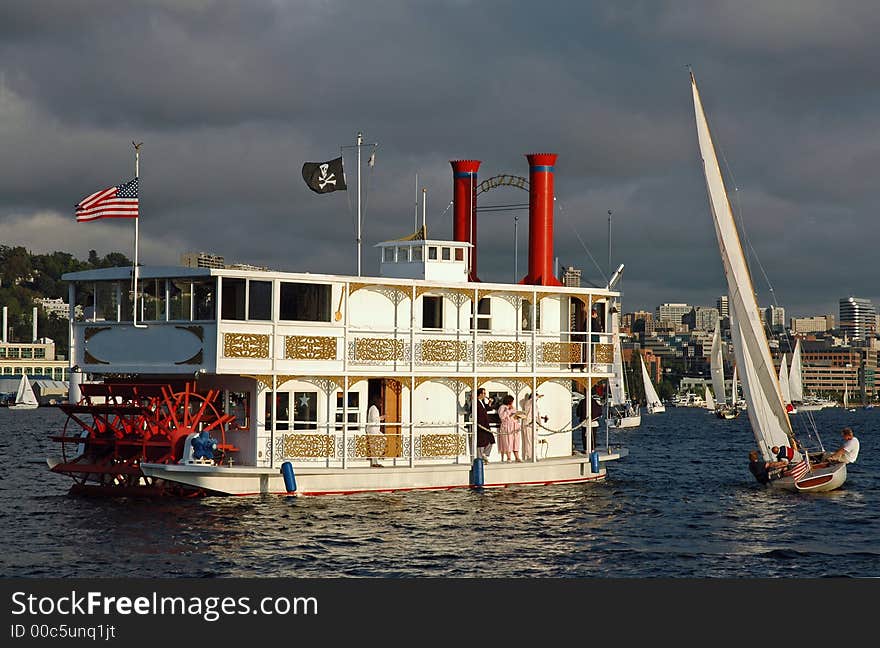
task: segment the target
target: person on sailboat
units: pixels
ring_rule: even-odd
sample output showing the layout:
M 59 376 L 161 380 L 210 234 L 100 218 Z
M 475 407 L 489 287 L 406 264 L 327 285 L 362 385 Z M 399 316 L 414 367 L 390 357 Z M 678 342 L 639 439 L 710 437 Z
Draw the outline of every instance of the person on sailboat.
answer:
M 793 460 L 795 452 L 794 448 L 787 446 L 772 446 L 771 451 L 776 457 L 777 461 L 781 461 L 786 463 L 790 463 Z
M 781 475 L 780 470 L 786 466 L 788 462 L 778 461 L 773 462 L 765 461 L 761 461 L 757 451 L 753 450 L 749 452 L 749 469 L 758 482 L 765 485 L 774 479 L 778 479 Z
M 860 445 L 859 440 L 855 437 L 852 429 L 846 426 L 842 431 L 842 435 L 844 442 L 841 447 L 828 457 L 828 462 L 847 463 L 855 463 L 859 453 Z

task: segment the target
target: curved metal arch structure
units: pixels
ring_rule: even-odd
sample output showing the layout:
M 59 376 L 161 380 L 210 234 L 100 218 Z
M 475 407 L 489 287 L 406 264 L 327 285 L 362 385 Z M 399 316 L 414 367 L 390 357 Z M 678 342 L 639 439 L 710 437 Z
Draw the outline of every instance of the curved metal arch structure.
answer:
M 490 190 L 501 187 L 509 186 L 529 191 L 529 182 L 527 178 L 521 176 L 517 176 L 506 174 L 503 174 L 494 176 L 483 181 L 477 186 L 476 191 L 477 196 Z

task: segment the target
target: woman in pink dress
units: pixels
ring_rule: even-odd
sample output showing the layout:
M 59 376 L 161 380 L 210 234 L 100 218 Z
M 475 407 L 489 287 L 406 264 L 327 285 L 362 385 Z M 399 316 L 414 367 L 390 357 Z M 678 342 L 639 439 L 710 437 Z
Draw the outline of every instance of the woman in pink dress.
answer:
M 502 404 L 498 409 L 498 413 L 501 421 L 498 436 L 498 440 L 499 450 L 503 461 L 510 461 L 511 451 L 516 462 L 522 462 L 519 456 L 520 446 L 520 420 L 516 415 L 517 412 L 513 405 L 514 399 L 512 395 L 508 395 L 503 398 Z

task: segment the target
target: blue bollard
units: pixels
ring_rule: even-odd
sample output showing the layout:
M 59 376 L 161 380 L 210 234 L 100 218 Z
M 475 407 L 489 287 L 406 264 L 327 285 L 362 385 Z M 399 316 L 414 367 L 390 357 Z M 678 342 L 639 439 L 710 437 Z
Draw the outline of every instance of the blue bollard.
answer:
M 599 473 L 600 469 L 599 452 L 594 450 L 590 454 L 590 458 L 591 472 L 595 473 Z
M 473 461 L 471 473 L 471 486 L 480 487 L 484 486 L 484 467 L 482 459 L 477 458 Z
M 294 493 L 297 489 L 293 466 L 291 462 L 287 461 L 282 464 L 281 471 L 283 476 L 286 489 L 288 493 Z

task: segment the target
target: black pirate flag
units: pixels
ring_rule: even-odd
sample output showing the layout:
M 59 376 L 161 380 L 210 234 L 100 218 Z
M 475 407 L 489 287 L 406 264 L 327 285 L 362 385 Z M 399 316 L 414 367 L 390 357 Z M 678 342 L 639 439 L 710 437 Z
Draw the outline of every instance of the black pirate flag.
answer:
M 343 158 L 341 157 L 325 162 L 308 162 L 304 163 L 302 170 L 303 177 L 307 185 L 315 192 L 321 194 L 339 190 L 346 190 L 343 167 Z

